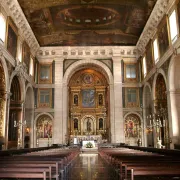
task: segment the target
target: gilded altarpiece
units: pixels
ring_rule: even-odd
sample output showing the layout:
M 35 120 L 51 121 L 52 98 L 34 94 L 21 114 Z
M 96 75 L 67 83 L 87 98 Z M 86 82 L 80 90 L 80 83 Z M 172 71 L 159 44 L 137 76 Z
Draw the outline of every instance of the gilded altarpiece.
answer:
M 108 103 L 109 101 L 107 96 L 108 92 L 108 85 L 106 79 L 103 74 L 102 74 L 96 70 L 92 69 L 84 69 L 75 73 L 70 80 L 69 85 L 69 114 L 68 129 L 69 135 L 73 136 L 82 136 L 84 139 L 87 136 L 91 136 L 102 135 L 103 139 L 108 139 L 107 135 L 110 128 L 109 125 L 109 120 Z M 80 140 L 86 140 L 82 139 Z
M 1 62 L 0 63 L 0 73 L 1 71 L 0 76 L 0 86 L 1 84 L 0 89 L 0 138 L 4 137 L 3 136 L 4 122 L 5 106 L 5 77 L 3 68 Z

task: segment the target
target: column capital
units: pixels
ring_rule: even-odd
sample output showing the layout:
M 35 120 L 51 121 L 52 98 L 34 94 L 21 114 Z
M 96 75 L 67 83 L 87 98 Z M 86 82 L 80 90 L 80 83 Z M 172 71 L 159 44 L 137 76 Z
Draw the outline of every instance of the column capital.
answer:
M 116 63 L 121 63 L 122 57 L 123 56 L 115 56 L 117 57 L 112 57 L 113 62 Z

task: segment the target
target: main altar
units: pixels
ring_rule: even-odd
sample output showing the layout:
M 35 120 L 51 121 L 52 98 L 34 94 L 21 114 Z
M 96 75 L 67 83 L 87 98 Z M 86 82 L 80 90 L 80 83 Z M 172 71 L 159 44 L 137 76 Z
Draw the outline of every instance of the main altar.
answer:
M 104 75 L 99 72 L 95 70 L 90 70 L 85 68 L 79 71 L 70 79 L 69 84 L 69 103 L 70 107 L 69 109 L 68 132 L 66 135 L 66 142 L 73 144 L 77 144 L 82 145 L 83 141 L 92 141 L 96 144 L 102 143 L 102 140 L 109 140 L 110 128 L 109 115 L 108 100 L 108 84 Z
M 85 146 L 85 142 L 87 142 L 87 143 L 91 141 L 95 143 L 93 143 L 95 147 L 97 143 L 98 144 L 102 143 L 102 136 L 100 135 L 70 135 L 70 144 L 76 144 L 80 145 Z

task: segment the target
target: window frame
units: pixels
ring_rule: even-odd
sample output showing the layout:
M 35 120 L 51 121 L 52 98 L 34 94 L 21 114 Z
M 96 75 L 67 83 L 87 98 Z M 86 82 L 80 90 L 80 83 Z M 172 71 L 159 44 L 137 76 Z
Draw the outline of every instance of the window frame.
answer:
M 125 105 L 127 108 L 138 107 L 139 107 L 139 88 L 133 87 L 129 87 L 125 89 Z M 129 102 L 128 99 L 128 90 L 131 89 L 132 91 L 132 89 L 136 91 L 136 102 Z
M 138 77 L 137 74 L 138 76 L 138 72 L 137 63 L 124 63 L 124 78 L 125 82 L 136 82 Z M 136 77 L 134 78 L 127 78 L 126 74 L 127 72 L 127 66 L 130 65 L 134 65 L 136 74 Z
M 3 12 L 0 11 L 0 15 L 4 20 L 5 24 L 3 25 L 5 25 L 4 29 L 5 27 L 4 32 L 4 36 L 2 40 L 0 36 L 0 41 L 4 44 L 6 44 L 7 32 L 7 19 L 5 15 L 4 16 Z
M 40 63 L 39 66 L 39 73 L 38 74 L 39 84 L 51 84 L 52 82 L 52 63 Z M 41 76 L 41 68 L 44 66 L 49 66 L 49 76 L 51 76 L 47 79 L 42 79 Z
M 170 12 L 168 16 L 168 24 L 169 38 L 171 44 L 173 44 L 177 41 L 179 34 L 179 27 L 178 16 L 177 7 L 174 7 Z M 175 12 L 176 24 L 177 29 L 177 33 L 175 37 L 172 39 L 171 35 L 171 31 L 170 18 L 173 13 L 174 12 Z
M 143 77 L 145 78 L 147 75 L 147 67 L 146 58 L 145 54 L 142 58 L 142 63 Z M 145 67 L 144 64 L 144 60 L 145 62 Z M 145 71 L 146 71 L 146 72 L 145 73 Z
M 38 89 L 38 107 L 41 108 L 51 108 L 52 106 L 52 89 L 43 88 L 39 88 L 41 89 Z M 45 89 L 48 93 L 49 91 L 49 103 L 41 103 L 41 99 L 40 101 L 41 95 L 41 91 L 45 91 Z
M 155 65 L 159 60 L 160 58 L 159 46 L 158 37 L 156 36 L 153 41 L 153 57 Z M 157 57 L 155 57 L 155 42 L 156 40 L 157 50 Z M 147 64 L 147 63 L 146 62 L 146 64 Z

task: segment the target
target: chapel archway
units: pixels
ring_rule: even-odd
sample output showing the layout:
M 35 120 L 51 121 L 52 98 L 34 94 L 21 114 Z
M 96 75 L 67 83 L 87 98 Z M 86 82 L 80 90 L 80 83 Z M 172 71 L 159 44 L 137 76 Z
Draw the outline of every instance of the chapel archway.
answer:
M 79 139 L 85 139 L 89 136 L 96 138 L 100 137 L 106 141 L 110 140 L 109 139 L 110 128 L 109 115 L 109 91 L 108 84 L 106 78 L 102 72 L 98 68 L 94 66 L 93 68 L 83 68 L 74 73 L 71 78 L 68 85 L 69 87 L 69 112 L 68 131 L 71 141 L 74 136 L 79 137 Z
M 162 74 L 160 72 L 157 76 L 156 80 L 155 89 L 155 95 L 154 104 L 155 108 L 154 109 L 154 114 L 153 112 L 150 119 L 151 121 L 151 125 L 152 123 L 156 136 L 156 138 L 157 144 L 159 140 L 163 146 L 164 145 L 168 149 L 170 144 L 169 139 L 169 123 L 168 119 L 167 100 L 167 92 L 165 80 Z
M 169 112 L 171 112 L 170 116 L 169 114 L 170 124 L 170 136 L 172 139 L 172 147 L 173 149 L 174 147 L 173 145 L 178 144 L 179 144 L 180 140 L 180 103 L 180 90 L 179 92 L 180 83 L 179 79 L 180 75 L 180 55 L 176 55 L 178 56 L 173 56 L 171 60 L 168 72 L 168 76 L 169 94 L 169 99 L 170 97 L 169 104 Z
M 19 124 L 22 123 L 23 115 L 23 108 L 24 110 L 21 94 L 21 89 L 19 80 L 17 76 L 15 76 L 12 81 L 11 86 L 10 93 L 11 91 L 10 102 L 9 119 L 8 136 L 8 149 L 17 148 L 19 148 L 21 145 L 22 144 L 21 139 L 22 139 L 21 134 L 21 130 L 22 126 Z
M 41 115 L 40 115 L 37 120 L 35 125 L 36 133 L 36 146 L 39 147 L 46 147 L 51 145 L 52 143 L 52 136 L 53 128 L 52 130 L 53 125 L 53 121 L 51 117 L 49 115 L 45 114 Z

